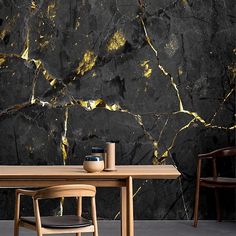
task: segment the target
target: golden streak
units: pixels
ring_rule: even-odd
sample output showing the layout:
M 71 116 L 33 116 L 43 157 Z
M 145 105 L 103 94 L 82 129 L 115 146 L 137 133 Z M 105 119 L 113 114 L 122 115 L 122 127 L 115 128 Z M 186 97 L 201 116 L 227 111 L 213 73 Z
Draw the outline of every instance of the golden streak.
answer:
M 141 62 L 141 67 L 145 68 L 144 69 L 144 72 L 143 73 L 144 77 L 149 78 L 150 78 L 152 73 L 152 69 L 151 69 L 149 64 L 149 60 L 145 60 L 142 64 Z
M 37 7 L 37 6 L 34 0 L 31 2 L 31 7 L 30 7 L 33 12 Z
M 95 110 L 93 109 L 97 108 L 98 105 L 104 101 L 102 99 L 98 99 L 96 100 L 90 100 L 86 101 L 82 100 L 79 100 L 79 102 L 81 106 L 82 107 L 86 109 L 84 110 L 90 111 Z
M 151 48 L 154 52 L 157 58 L 158 53 L 154 46 L 152 44 L 149 36 L 148 35 L 146 28 L 146 27 L 142 18 L 141 16 L 140 19 L 140 20 L 143 27 L 144 32 L 147 42 Z
M 162 72 L 164 75 L 169 77 L 171 81 L 171 83 L 175 90 L 179 101 L 179 110 L 182 111 L 184 110 L 182 100 L 180 96 L 180 94 L 176 84 L 175 85 L 174 79 L 165 69 L 162 65 L 158 63 L 158 67 Z M 146 27 L 142 18 L 141 16 L 140 18 L 139 18 L 143 27 L 144 32 L 145 36 L 146 39 L 149 45 L 154 52 L 156 57 L 157 57 L 158 61 L 159 61 L 158 57 L 158 53 L 154 46 L 153 45 L 149 36 L 148 35 Z
M 1 57 L 0 60 L 0 65 L 1 65 L 5 62 L 5 58 Z
M 158 147 L 159 139 L 158 141 L 156 140 L 155 139 L 146 129 L 143 123 L 143 121 L 141 115 L 137 114 L 134 114 L 126 110 L 121 110 L 121 112 L 125 112 L 133 116 L 138 124 L 141 126 L 144 132 L 144 133 L 152 143 L 153 145 L 153 164 L 157 164 L 159 163 L 158 158 Z M 161 134 L 163 131 L 162 129 L 162 131 Z
M 143 125 L 142 117 L 138 114 L 136 114 L 134 115 L 135 119 L 140 126 L 144 126 Z
M 118 31 L 116 31 L 113 35 L 108 42 L 107 46 L 107 50 L 110 51 L 118 50 L 120 48 L 125 45 L 126 40 L 122 32 Z
M 52 76 L 45 68 L 43 71 L 43 74 L 46 80 L 48 80 L 50 84 L 52 87 L 56 85 L 57 81 L 57 79 Z
M 28 61 L 29 59 L 29 30 L 27 30 L 27 33 L 25 42 L 23 51 L 21 55 L 21 58 Z
M 105 104 L 105 108 L 108 110 L 112 111 L 116 111 L 121 110 L 121 108 L 119 104 L 115 104 L 111 105 Z
M 67 138 L 67 134 L 68 118 L 68 108 L 66 108 L 65 113 L 64 129 L 64 134 L 62 135 L 61 144 L 60 146 L 63 160 L 64 166 L 66 162 L 67 157 L 68 159 L 69 143 Z
M 232 64 L 228 66 L 228 70 L 232 76 L 234 80 L 236 77 L 236 63 L 232 63 Z
M 126 110 L 123 110 L 120 106 L 120 105 L 115 103 L 113 104 L 108 104 L 102 99 L 97 99 L 95 100 L 80 100 L 78 101 L 81 107 L 85 108 L 85 110 L 90 111 L 91 111 L 97 108 L 97 107 L 107 109 L 105 110 L 113 111 L 117 111 L 130 113 Z
M 79 17 L 76 21 L 75 26 L 76 31 L 80 26 L 80 20 L 79 22 L 80 18 Z
M 55 1 L 51 3 L 48 5 L 47 11 L 47 15 L 50 20 L 53 20 L 56 16 L 56 10 L 55 9 L 56 5 Z
M 63 161 L 64 165 L 65 163 L 65 162 L 68 156 L 68 151 L 69 145 L 67 137 L 62 136 L 61 145 L 61 149 Z
M 161 164 L 162 162 L 162 160 L 159 161 L 158 158 L 159 158 L 159 154 L 158 150 L 159 144 L 165 128 L 166 128 L 167 125 L 169 120 L 169 117 L 168 117 L 165 122 L 164 126 L 162 128 L 157 141 L 155 140 L 153 143 L 153 162 L 152 160 L 153 165 Z M 164 155 L 163 157 L 168 157 Z
M 153 141 L 153 160 L 152 161 L 153 165 L 159 164 L 158 163 L 158 154 L 159 156 L 158 149 L 158 141 L 154 140 L 156 141 Z
M 90 51 L 86 51 L 84 55 L 83 54 L 83 58 L 82 61 L 81 61 L 76 69 L 77 76 L 78 75 L 84 75 L 86 72 L 91 70 L 94 66 L 96 62 L 97 56 L 93 53 L 95 52 Z
M 235 90 L 235 88 L 232 88 L 230 92 L 226 95 L 219 107 L 218 109 L 213 116 L 210 122 L 211 123 L 212 123 L 220 110 L 222 109 L 223 105 L 230 96 Z
M 0 33 L 0 38 L 2 41 L 7 33 L 7 30 L 5 29 L 3 29 Z
M 41 66 L 39 65 L 43 65 L 42 64 L 41 60 L 32 59 L 32 60 L 34 63 L 37 69 Z
M 176 91 L 177 96 L 179 103 L 179 110 L 182 111 L 184 110 L 182 101 L 180 95 L 179 91 L 176 84 L 175 83 L 173 78 L 171 75 L 171 81 L 172 85 Z
M 174 147 L 175 141 L 179 133 L 186 129 L 190 127 L 191 124 L 195 122 L 195 118 L 194 117 L 191 121 L 184 126 L 178 130 L 178 131 L 175 135 L 171 143 L 171 144 L 167 149 L 162 155 L 161 157 L 164 158 L 168 157 L 169 153 L 170 150 Z
M 41 60 L 37 59 L 32 59 L 32 60 L 34 63 L 37 69 L 39 69 L 41 67 L 43 71 L 42 74 L 43 72 L 44 78 L 48 81 L 49 81 L 50 84 L 53 88 L 56 85 L 57 81 L 57 79 L 50 74 L 45 68 Z

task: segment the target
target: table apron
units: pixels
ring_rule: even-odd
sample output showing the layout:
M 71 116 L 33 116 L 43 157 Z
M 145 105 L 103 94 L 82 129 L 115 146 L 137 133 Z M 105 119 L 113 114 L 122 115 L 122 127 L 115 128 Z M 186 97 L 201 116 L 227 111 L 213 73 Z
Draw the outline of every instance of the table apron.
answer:
M 59 178 L 53 179 L 27 179 L 23 179 L 17 178 L 19 179 L 0 179 L 0 188 L 11 188 L 26 187 L 30 188 L 31 187 L 45 187 L 58 185 L 69 184 L 89 184 L 93 185 L 97 187 L 122 187 L 126 186 L 126 180 L 124 179 L 90 179 L 92 178 L 86 179 L 57 179 Z

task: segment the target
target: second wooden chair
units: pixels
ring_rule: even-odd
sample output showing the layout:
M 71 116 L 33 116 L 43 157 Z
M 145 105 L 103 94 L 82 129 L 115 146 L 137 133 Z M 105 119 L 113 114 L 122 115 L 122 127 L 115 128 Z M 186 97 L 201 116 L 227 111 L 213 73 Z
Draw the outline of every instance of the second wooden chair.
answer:
M 194 219 L 194 227 L 197 227 L 198 220 L 199 202 L 200 187 L 205 187 L 214 189 L 215 195 L 216 205 L 217 217 L 218 221 L 221 221 L 220 209 L 220 205 L 218 193 L 218 189 L 221 188 L 236 188 L 236 178 L 230 177 L 222 177 L 218 175 L 216 160 L 220 158 L 229 157 L 235 157 L 236 155 L 236 147 L 228 147 L 216 150 L 209 153 L 201 154 L 198 155 L 197 166 L 197 176 L 196 187 L 195 198 Z M 206 160 L 205 159 L 212 161 L 212 175 L 209 177 L 203 177 L 201 176 L 202 160 Z

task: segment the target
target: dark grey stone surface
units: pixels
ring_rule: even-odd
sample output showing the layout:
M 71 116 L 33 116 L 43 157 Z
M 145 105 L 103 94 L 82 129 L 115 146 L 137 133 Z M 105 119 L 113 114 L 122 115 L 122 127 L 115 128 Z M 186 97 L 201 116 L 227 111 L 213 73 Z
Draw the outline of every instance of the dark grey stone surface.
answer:
M 182 174 L 181 179 L 170 181 L 138 181 L 134 183 L 134 192 L 141 187 L 134 200 L 136 219 L 180 219 L 193 218 L 194 184 L 196 172 L 196 155 L 200 153 L 235 144 L 235 80 L 236 76 L 235 19 L 235 1 L 165 0 L 128 1 L 120 0 L 105 1 L 79 0 L 64 1 L 60 0 L 14 0 L 10 1 L 2 0 L 0 4 L 0 65 L 1 69 L 0 88 L 0 165 L 45 165 L 82 164 L 84 156 L 90 153 L 92 146 L 104 146 L 106 140 L 118 140 L 116 164 L 146 164 L 175 163 Z M 113 219 L 119 211 L 119 194 L 118 190 L 98 189 L 98 216 L 102 219 Z M 0 219 L 13 219 L 14 194 L 12 190 L 0 190 Z M 202 190 L 200 218 L 209 219 L 215 218 L 215 210 L 212 191 Z M 221 192 L 223 219 L 235 219 L 235 193 L 230 190 Z M 228 160 L 220 164 L 221 174 L 235 175 L 235 162 Z M 42 207 L 42 213 L 57 213 L 59 204 L 45 202 Z M 65 212 L 71 212 L 74 205 L 66 201 Z M 30 214 L 30 205 L 27 201 L 23 214 Z M 207 164 L 203 166 L 205 172 L 210 168 Z

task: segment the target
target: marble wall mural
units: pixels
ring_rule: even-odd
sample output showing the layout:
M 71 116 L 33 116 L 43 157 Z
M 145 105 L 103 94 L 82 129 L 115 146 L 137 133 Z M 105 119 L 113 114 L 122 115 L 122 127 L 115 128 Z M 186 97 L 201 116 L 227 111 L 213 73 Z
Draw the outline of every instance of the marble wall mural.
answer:
M 183 175 L 178 181 L 137 181 L 134 186 L 135 219 L 191 219 L 193 214 L 194 190 L 194 181 L 196 173 L 196 155 L 200 153 L 235 144 L 235 82 L 236 74 L 235 15 L 236 2 L 228 0 L 157 0 L 108 0 L 0 0 L 0 65 L 1 69 L 0 90 L 0 164 L 25 165 L 58 165 L 81 164 L 84 156 L 90 152 L 92 146 L 104 146 L 106 140 L 117 140 L 117 164 L 159 164 L 172 163 L 176 165 Z M 111 219 L 119 218 L 119 192 L 106 189 L 98 189 L 98 218 Z M 9 190 L 0 190 L 0 219 L 9 219 L 13 217 L 14 192 Z M 211 191 L 206 190 L 202 192 L 201 218 L 210 219 L 215 217 L 214 204 Z M 223 205 L 223 217 L 230 219 L 235 218 L 235 211 L 232 206 L 235 202 L 235 195 L 231 191 L 222 193 Z M 231 161 L 223 164 L 226 173 L 235 174 L 235 165 Z M 43 212 L 53 211 L 56 215 L 60 209 L 57 203 L 50 211 L 46 201 L 43 205 Z M 70 212 L 74 206 L 65 202 L 65 211 Z M 27 215 L 31 211 L 28 203 L 24 210 Z

